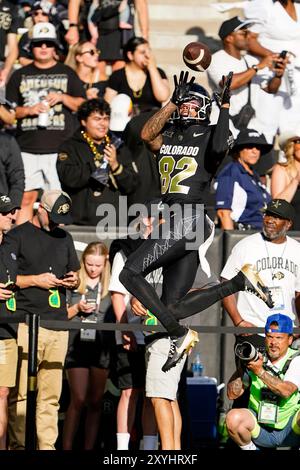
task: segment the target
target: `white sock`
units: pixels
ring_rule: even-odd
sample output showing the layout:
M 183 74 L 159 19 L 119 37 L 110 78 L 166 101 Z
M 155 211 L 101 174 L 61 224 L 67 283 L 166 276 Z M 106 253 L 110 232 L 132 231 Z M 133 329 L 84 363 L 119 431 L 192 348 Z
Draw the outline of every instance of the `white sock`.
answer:
M 117 433 L 117 450 L 128 450 L 129 446 L 130 434 L 128 433 Z
M 240 446 L 241 450 L 256 450 L 257 448 L 253 442 L 251 440 L 250 443 L 242 446 Z
M 144 435 L 143 438 L 143 445 L 142 449 L 145 450 L 157 450 L 158 448 L 158 436 L 157 434 L 155 435 Z

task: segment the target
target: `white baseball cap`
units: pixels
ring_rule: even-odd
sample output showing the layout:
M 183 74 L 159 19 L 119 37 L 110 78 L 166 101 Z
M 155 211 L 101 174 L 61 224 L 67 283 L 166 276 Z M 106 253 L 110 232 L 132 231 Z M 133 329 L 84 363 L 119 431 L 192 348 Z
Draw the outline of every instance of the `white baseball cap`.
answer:
M 52 23 L 46 22 L 42 22 L 34 25 L 32 33 L 31 43 L 34 43 L 43 41 L 47 41 L 53 42 L 56 46 L 60 45 L 58 43 L 56 31 L 55 27 Z
M 133 105 L 131 99 L 128 95 L 124 94 L 117 94 L 112 100 L 110 106 L 111 110 L 110 121 L 110 130 L 115 131 L 122 131 L 125 129 L 126 125 L 130 120 L 132 116 Z

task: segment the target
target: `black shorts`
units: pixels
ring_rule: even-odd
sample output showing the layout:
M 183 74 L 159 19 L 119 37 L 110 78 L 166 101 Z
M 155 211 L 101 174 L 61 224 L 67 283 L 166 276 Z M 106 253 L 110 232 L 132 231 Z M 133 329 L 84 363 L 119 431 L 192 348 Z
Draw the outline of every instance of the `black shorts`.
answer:
M 95 341 L 82 341 L 80 338 L 80 331 L 69 331 L 69 338 L 68 349 L 65 361 L 65 369 L 76 368 L 87 368 L 94 367 L 108 369 L 110 365 L 111 353 L 111 348 L 114 347 L 114 333 L 106 331 L 96 331 L 96 336 Z
M 122 345 L 117 345 L 117 356 L 116 369 L 118 380 L 118 387 L 122 390 L 130 388 L 144 388 L 145 384 L 145 375 L 146 371 L 145 366 L 145 345 L 137 345 L 137 351 L 128 351 L 124 349 Z

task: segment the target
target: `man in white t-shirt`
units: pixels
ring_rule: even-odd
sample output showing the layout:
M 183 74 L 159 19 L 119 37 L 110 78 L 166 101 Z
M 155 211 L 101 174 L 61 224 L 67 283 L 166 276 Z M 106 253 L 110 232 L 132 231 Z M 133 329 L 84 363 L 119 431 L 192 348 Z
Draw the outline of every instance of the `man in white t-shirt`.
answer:
M 231 279 L 244 263 L 250 263 L 255 266 L 263 282 L 267 285 L 271 293 L 274 304 L 272 309 L 252 295 L 246 292 L 240 292 L 236 295 L 231 295 L 223 299 L 223 304 L 235 326 L 246 327 L 264 327 L 266 319 L 270 314 L 279 312 L 288 316 L 294 321 L 296 317 L 300 318 L 300 243 L 285 234 L 291 227 L 296 214 L 291 204 L 282 199 L 273 199 L 266 207 L 264 214 L 262 232 L 247 236 L 235 245 L 221 273 L 222 279 Z M 254 334 L 246 337 L 242 335 L 236 337 L 236 343 L 241 343 L 246 339 L 256 347 L 264 347 L 264 336 Z
M 121 391 L 121 395 L 118 406 L 117 413 L 117 450 L 128 450 L 130 443 L 130 436 L 134 423 L 138 400 L 141 392 L 144 392 L 146 371 L 145 366 L 145 345 L 143 331 L 116 331 L 117 354 L 116 363 L 116 368 L 118 379 L 118 385 Z M 140 324 L 142 319 L 133 314 L 131 309 L 130 302 L 131 295 L 119 280 L 119 275 L 123 268 L 127 257 L 134 249 L 139 241 L 127 239 L 125 240 L 115 240 L 112 244 L 110 250 L 110 256 L 112 263 L 112 269 L 109 290 L 111 293 L 112 303 L 117 323 Z M 157 447 L 157 437 L 156 424 L 153 407 L 149 399 L 144 398 L 142 419 L 143 437 L 143 450 L 155 450 Z M 116 253 L 113 258 L 114 251 Z
M 246 105 L 250 90 L 250 98 L 252 107 L 255 111 L 255 116 L 250 119 L 247 127 L 256 130 L 265 135 L 268 143 L 272 143 L 278 127 L 278 121 L 277 116 L 272 113 L 269 107 L 261 107 L 262 97 L 268 100 L 268 94 L 276 94 L 281 83 L 281 78 L 284 72 L 286 62 L 278 57 L 280 54 L 271 54 L 265 57 L 259 62 L 257 58 L 243 52 L 248 50 L 248 26 L 254 23 L 251 21 L 246 21 L 235 17 L 223 22 L 219 30 L 219 36 L 223 43 L 223 49 L 218 51 L 212 55 L 212 61 L 207 71 L 210 85 L 213 90 L 219 90 L 222 85 L 222 77 L 228 75 L 230 71 L 234 72 L 231 87 L 230 117 L 238 115 L 244 105 Z M 235 138 L 241 128 L 235 127 L 231 118 L 230 129 Z M 270 106 L 274 100 L 270 99 Z

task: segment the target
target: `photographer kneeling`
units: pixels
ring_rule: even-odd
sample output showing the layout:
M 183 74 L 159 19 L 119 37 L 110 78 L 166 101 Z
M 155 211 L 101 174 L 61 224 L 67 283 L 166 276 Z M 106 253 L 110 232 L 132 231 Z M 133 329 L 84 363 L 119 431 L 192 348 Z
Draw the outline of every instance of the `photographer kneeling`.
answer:
M 265 336 L 266 352 L 265 356 L 258 352 L 256 360 L 247 361 L 247 355 L 244 360 L 245 367 L 238 368 L 229 381 L 227 387 L 227 394 L 229 399 L 234 400 L 241 396 L 246 388 L 250 387 L 250 396 L 248 408 L 230 410 L 226 417 L 226 424 L 230 437 L 239 445 L 242 450 L 255 450 L 256 446 L 274 448 L 278 446 L 299 447 L 300 443 L 300 405 L 299 401 L 300 395 L 300 352 L 290 348 L 293 338 L 293 324 L 290 318 L 282 314 L 275 314 L 268 317 L 265 327 Z M 237 354 L 247 351 L 248 344 L 243 347 L 235 350 Z

